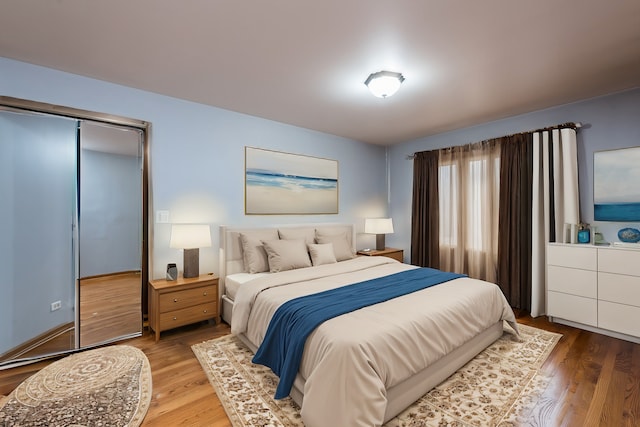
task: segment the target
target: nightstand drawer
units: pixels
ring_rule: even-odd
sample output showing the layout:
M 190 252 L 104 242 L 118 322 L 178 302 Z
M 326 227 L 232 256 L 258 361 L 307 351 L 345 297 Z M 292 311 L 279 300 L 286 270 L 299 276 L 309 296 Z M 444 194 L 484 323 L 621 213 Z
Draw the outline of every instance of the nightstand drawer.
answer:
M 384 256 L 394 259 L 400 262 L 403 262 L 403 250 L 399 250 L 397 251 L 391 252 L 387 254 L 383 255 Z
M 212 318 L 217 316 L 216 303 L 212 302 L 164 313 L 160 314 L 160 330 L 170 329 L 176 327 L 185 325 Z
M 160 313 L 177 310 L 208 302 L 215 302 L 216 298 L 216 286 L 214 285 L 205 286 L 191 289 L 170 292 L 160 295 L 159 304 Z
M 394 248 L 386 248 L 383 250 L 373 250 L 375 249 L 367 250 L 362 250 L 357 252 L 358 255 L 365 256 L 383 256 L 394 259 L 400 262 L 403 262 L 403 250 Z

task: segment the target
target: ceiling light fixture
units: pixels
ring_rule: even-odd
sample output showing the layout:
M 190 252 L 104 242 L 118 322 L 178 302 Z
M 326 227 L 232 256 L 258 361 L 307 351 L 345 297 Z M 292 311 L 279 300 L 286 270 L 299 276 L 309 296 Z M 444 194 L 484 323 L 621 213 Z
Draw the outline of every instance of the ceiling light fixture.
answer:
M 386 71 L 381 71 L 370 74 L 366 80 L 365 84 L 374 96 L 381 98 L 389 97 L 396 93 L 402 83 L 405 79 L 401 73 Z

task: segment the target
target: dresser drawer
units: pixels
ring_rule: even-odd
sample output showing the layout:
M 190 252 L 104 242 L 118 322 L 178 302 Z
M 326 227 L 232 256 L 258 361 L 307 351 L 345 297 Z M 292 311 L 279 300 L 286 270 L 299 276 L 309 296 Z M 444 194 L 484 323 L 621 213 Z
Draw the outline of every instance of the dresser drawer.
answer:
M 598 276 L 596 272 L 592 271 L 549 265 L 547 273 L 548 275 L 548 290 L 554 291 L 596 299 L 598 295 Z
M 160 330 L 165 330 L 209 319 L 217 316 L 216 303 L 211 301 L 210 303 L 202 304 L 189 307 L 169 312 L 162 313 L 160 316 Z
M 614 249 L 608 249 L 604 250 L 600 250 L 598 256 L 598 271 L 629 275 L 640 276 L 640 251 L 636 250 Z
M 551 265 L 574 268 L 586 270 L 596 270 L 598 265 L 598 256 L 597 247 L 581 246 L 576 244 L 570 245 L 553 245 L 551 244 L 547 246 L 547 256 L 548 264 Z
M 640 307 L 640 277 L 609 273 L 600 272 L 598 275 L 598 299 L 618 303 Z
M 598 310 L 598 303 L 596 299 L 587 298 L 583 297 L 550 291 L 548 292 L 547 311 L 548 316 L 556 317 L 592 326 L 597 326 L 598 320 L 597 316 Z
M 215 302 L 217 298 L 216 285 L 209 285 L 190 289 L 182 290 L 161 294 L 159 298 L 159 309 L 160 313 L 178 310 L 200 304 L 210 302 Z
M 598 306 L 598 327 L 612 331 L 618 332 L 636 337 L 640 337 L 640 322 L 637 321 L 640 319 L 640 307 L 636 307 L 628 305 L 613 303 L 605 301 L 599 301 Z

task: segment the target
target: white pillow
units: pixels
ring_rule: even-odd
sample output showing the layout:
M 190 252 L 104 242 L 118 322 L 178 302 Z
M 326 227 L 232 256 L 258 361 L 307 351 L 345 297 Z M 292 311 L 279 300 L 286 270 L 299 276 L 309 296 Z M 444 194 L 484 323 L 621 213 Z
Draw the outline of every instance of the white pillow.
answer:
M 307 244 L 311 258 L 313 266 L 335 263 L 337 262 L 334 251 L 332 243 L 327 243 L 325 244 Z
M 316 227 L 315 232 L 316 232 L 316 236 L 321 235 L 327 236 L 344 235 L 346 236 L 348 242 L 351 244 L 351 238 L 352 228 L 349 226 L 338 226 L 340 225 L 332 226 L 326 226 L 324 225 Z
M 297 240 L 278 240 L 262 241 L 263 245 L 268 257 L 269 271 L 273 273 L 312 266 L 311 261 L 308 254 L 306 245 L 303 239 Z
M 262 244 L 262 240 L 267 240 L 278 239 L 278 234 L 276 229 L 268 230 L 245 232 L 239 233 L 240 240 L 242 245 L 244 266 L 245 271 L 252 274 L 256 273 L 269 271 L 269 266 L 267 254 Z
M 303 239 L 308 244 L 313 244 L 315 241 L 315 228 L 283 228 L 278 230 L 279 238 L 286 240 L 296 240 Z
M 355 257 L 355 253 L 349 244 L 347 238 L 347 232 L 343 233 L 334 235 L 328 235 L 320 233 L 316 230 L 316 243 L 321 244 L 332 243 L 335 255 L 336 261 L 341 261 L 351 259 Z

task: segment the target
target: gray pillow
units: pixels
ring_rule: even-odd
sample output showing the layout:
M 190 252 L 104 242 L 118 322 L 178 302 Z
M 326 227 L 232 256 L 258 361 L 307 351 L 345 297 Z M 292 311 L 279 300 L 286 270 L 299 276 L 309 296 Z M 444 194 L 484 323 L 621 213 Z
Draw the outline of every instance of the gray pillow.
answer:
M 307 244 L 311 258 L 313 266 L 335 263 L 337 262 L 334 251 L 332 243 L 327 243 L 325 244 Z
M 296 240 L 303 239 L 308 244 L 313 244 L 315 241 L 315 228 L 282 228 L 278 230 L 279 238 L 286 240 Z
M 302 238 L 298 240 L 277 240 L 263 241 L 263 246 L 267 254 L 269 266 L 269 271 L 273 273 L 312 266 L 308 253 L 306 243 Z
M 271 230 L 263 230 L 259 231 L 243 232 L 239 234 L 240 239 L 243 251 L 244 271 L 252 274 L 256 273 L 269 271 L 269 266 L 267 254 L 262 244 L 262 240 L 267 240 L 278 239 L 278 234 L 276 229 Z
M 355 254 L 353 250 L 349 244 L 347 238 L 347 233 L 343 233 L 334 235 L 328 235 L 316 232 L 316 243 L 321 244 L 332 243 L 336 260 L 338 261 L 342 261 L 354 258 Z

